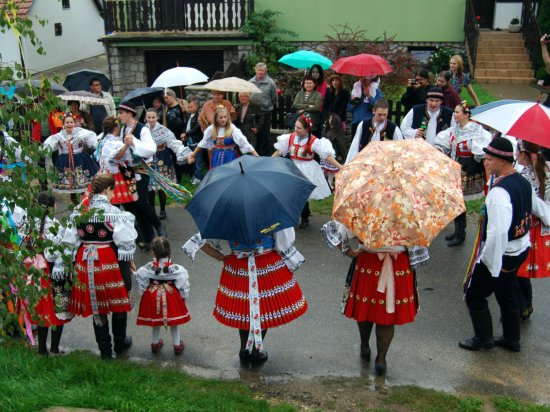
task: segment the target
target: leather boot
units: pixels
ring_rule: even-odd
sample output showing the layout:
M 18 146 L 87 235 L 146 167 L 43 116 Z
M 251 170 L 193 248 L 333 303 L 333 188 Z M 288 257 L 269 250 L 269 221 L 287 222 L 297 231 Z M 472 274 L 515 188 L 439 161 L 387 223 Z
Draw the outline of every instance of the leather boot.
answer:
M 502 347 L 511 351 L 516 352 L 520 352 L 520 311 L 505 311 L 501 312 L 502 320 L 503 336 L 496 337 L 494 341 L 496 346 Z
M 495 343 L 493 337 L 493 328 L 491 315 L 489 309 L 479 311 L 469 310 L 474 330 L 475 336 L 471 338 L 463 340 L 459 342 L 459 347 L 463 348 L 463 349 L 475 351 L 481 349 L 490 349 L 494 347 Z
M 112 328 L 114 344 L 114 351 L 119 354 L 131 347 L 132 343 L 132 337 L 126 336 L 127 322 L 127 312 L 117 313 L 113 314 L 112 321 Z
M 102 359 L 112 359 L 112 352 L 111 337 L 109 333 L 109 325 L 107 320 L 106 323 L 101 325 L 93 324 L 95 337 L 97 342 L 100 353 Z
M 453 240 L 456 236 L 458 231 L 458 223 L 456 218 L 454 221 L 454 232 L 450 234 L 445 236 L 445 241 L 449 241 Z
M 466 216 L 467 215 L 463 214 L 455 219 L 455 234 L 454 238 L 447 243 L 447 247 L 453 247 L 458 246 L 464 243 L 466 236 L 466 231 L 465 233 L 466 225 Z

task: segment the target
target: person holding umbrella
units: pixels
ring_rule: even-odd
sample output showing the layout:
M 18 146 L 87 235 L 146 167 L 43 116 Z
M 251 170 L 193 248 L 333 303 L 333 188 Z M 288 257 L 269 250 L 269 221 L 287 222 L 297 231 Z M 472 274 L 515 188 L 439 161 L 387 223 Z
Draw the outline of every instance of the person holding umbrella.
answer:
M 301 114 L 296 121 L 293 133 L 281 135 L 277 137 L 277 141 L 274 146 L 276 150 L 272 156 L 275 157 L 289 155 L 299 169 L 316 187 L 308 199 L 317 200 L 323 199 L 331 195 L 331 191 L 326 179 L 320 166 L 314 159 L 316 153 L 319 157 L 338 169 L 342 168 L 341 164 L 335 160 L 335 151 L 330 141 L 325 138 L 318 138 L 312 134 L 313 126 L 311 120 Z M 309 224 L 309 217 L 311 214 L 308 201 L 306 202 L 301 214 L 301 222 L 299 226 L 300 229 L 306 228 Z
M 102 82 L 96 77 L 92 77 L 89 82 L 90 92 L 98 96 L 107 100 L 106 104 L 102 105 L 90 105 L 86 103 L 82 103 L 81 110 L 90 114 L 94 126 L 94 130 L 96 134 L 100 134 L 102 131 L 102 123 L 106 116 L 115 116 L 115 104 L 113 98 L 109 93 L 102 91 Z

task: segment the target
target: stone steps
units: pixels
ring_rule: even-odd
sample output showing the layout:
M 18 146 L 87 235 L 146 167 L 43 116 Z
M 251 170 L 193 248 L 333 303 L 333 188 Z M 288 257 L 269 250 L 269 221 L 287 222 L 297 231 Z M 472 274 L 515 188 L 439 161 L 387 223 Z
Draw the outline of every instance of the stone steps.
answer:
M 515 69 L 513 70 L 522 69 L 531 69 L 532 66 L 530 61 L 519 62 L 517 61 L 508 62 L 498 61 L 492 61 L 478 60 L 476 64 L 476 72 L 481 69 Z
M 532 79 L 534 76 L 534 70 L 530 69 L 505 69 L 501 68 L 495 69 L 479 69 L 479 66 L 476 70 L 476 78 L 492 76 L 497 77 L 507 77 L 514 78 L 527 77 Z

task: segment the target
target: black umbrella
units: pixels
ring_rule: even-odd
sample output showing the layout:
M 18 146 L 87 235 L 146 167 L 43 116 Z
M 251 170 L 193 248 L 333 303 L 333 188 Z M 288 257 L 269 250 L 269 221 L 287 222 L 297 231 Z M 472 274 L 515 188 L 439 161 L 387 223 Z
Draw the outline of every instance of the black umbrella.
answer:
M 2 82 L 2 86 L 9 87 L 15 84 L 15 94 L 22 96 L 31 96 L 32 88 L 42 89 L 45 90 L 49 89 L 54 95 L 59 95 L 68 91 L 65 87 L 53 82 L 47 82 L 43 80 L 36 79 L 28 81 L 24 80 L 19 80 L 13 84 L 13 82 L 7 81 Z M 30 87 L 28 86 L 30 81 Z
M 190 212 L 203 238 L 232 240 L 251 245 L 264 236 L 274 233 L 282 229 L 296 225 L 304 205 L 315 186 L 308 180 L 290 159 L 269 157 L 255 157 L 246 155 L 210 170 L 203 180 L 186 209 Z
M 142 87 L 134 90 L 122 98 L 121 102 L 129 101 L 133 103 L 137 106 L 142 106 L 146 108 L 152 107 L 152 102 L 155 96 L 161 96 L 165 88 L 159 87 Z
M 84 69 L 79 71 L 73 72 L 68 74 L 63 84 L 69 91 L 84 90 L 90 90 L 90 79 L 97 78 L 101 82 L 102 86 L 102 90 L 107 91 L 111 89 L 112 83 L 110 79 L 104 74 L 98 71 Z

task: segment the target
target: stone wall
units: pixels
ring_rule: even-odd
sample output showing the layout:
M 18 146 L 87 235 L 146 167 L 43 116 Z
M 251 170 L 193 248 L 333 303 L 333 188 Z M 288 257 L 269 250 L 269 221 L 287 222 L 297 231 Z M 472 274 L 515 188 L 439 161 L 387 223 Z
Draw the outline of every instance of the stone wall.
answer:
M 113 95 L 122 97 L 136 88 L 146 86 L 145 57 L 144 49 L 133 47 L 125 47 L 121 48 L 115 47 L 108 47 L 107 52 L 110 73 L 113 86 Z

